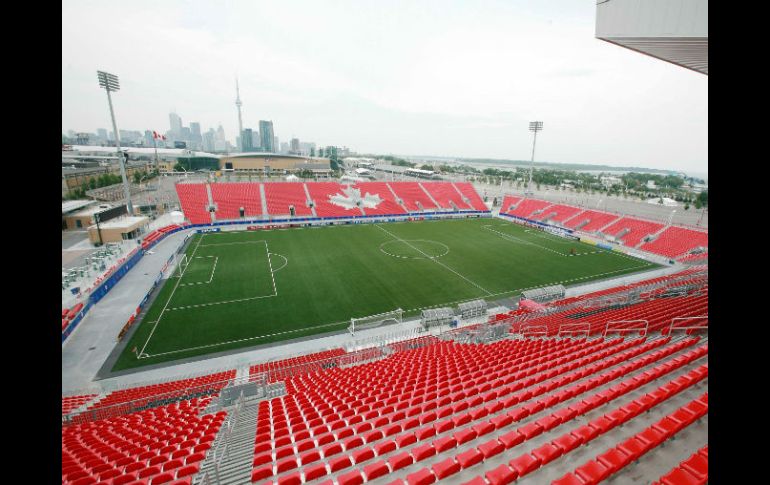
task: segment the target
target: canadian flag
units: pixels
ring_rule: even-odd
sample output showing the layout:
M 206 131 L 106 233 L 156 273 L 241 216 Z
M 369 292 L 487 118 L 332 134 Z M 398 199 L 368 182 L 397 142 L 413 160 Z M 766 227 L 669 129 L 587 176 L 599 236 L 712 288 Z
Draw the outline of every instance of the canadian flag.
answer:
M 166 140 L 166 137 L 154 131 L 153 132 L 153 138 L 155 139 Z

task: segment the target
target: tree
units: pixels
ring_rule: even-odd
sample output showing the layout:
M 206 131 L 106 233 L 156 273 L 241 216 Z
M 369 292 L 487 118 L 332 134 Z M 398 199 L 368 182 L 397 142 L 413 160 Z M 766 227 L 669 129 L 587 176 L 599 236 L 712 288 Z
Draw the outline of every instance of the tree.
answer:
M 185 169 L 181 162 L 178 162 L 174 165 L 173 170 L 173 171 L 177 172 L 181 172 L 185 171 Z
M 701 203 L 701 207 L 702 206 L 708 207 L 708 192 L 707 190 L 700 193 L 695 201 L 699 201 Z
M 427 170 L 429 171 L 433 169 L 433 167 L 429 165 L 425 164 L 423 164 L 420 168 L 423 170 Z
M 690 206 L 689 203 L 685 203 L 684 208 L 685 211 L 689 210 Z

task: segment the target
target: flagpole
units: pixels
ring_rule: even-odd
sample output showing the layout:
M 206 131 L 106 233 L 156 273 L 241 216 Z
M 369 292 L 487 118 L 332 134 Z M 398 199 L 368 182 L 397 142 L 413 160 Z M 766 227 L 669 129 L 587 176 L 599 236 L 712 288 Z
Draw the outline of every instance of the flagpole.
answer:
M 157 148 L 157 139 L 154 135 L 153 137 L 155 153 L 155 169 L 158 170 L 159 170 L 159 166 Z M 155 136 L 155 132 L 153 132 L 154 134 Z

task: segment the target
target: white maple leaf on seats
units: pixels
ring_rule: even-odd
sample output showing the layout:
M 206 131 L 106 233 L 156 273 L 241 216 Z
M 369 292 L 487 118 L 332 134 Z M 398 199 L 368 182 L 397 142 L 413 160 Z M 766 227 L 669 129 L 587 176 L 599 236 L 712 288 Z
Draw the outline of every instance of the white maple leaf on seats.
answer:
M 346 209 L 350 209 L 358 207 L 369 208 L 375 208 L 384 200 L 377 194 L 371 194 L 367 192 L 362 197 L 360 189 L 354 188 L 351 186 L 347 186 L 342 189 L 342 194 L 339 193 L 329 196 L 329 202 Z

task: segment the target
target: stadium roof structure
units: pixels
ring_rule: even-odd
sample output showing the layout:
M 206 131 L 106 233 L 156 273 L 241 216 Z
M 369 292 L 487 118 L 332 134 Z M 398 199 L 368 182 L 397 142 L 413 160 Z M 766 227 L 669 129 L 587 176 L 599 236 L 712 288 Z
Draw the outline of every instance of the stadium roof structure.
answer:
M 129 228 L 139 223 L 149 223 L 149 218 L 145 216 L 126 216 L 100 223 L 100 228 L 103 229 L 117 229 L 115 228 L 124 229 Z M 89 227 L 96 227 L 96 225 L 92 225 L 94 226 Z
M 597 0 L 596 38 L 708 75 L 708 0 L 666 0 L 662 2 L 646 0 Z
M 62 201 L 62 215 L 67 214 L 92 204 L 96 201 L 90 200 L 70 200 L 68 201 Z
M 224 155 L 178 148 L 157 148 L 158 155 L 173 155 L 182 156 L 203 157 L 220 158 Z M 92 153 L 103 153 L 107 155 L 114 155 L 116 151 L 116 147 L 105 146 L 73 145 L 71 152 Z M 155 155 L 155 148 L 149 147 L 121 147 L 121 150 L 131 154 Z

